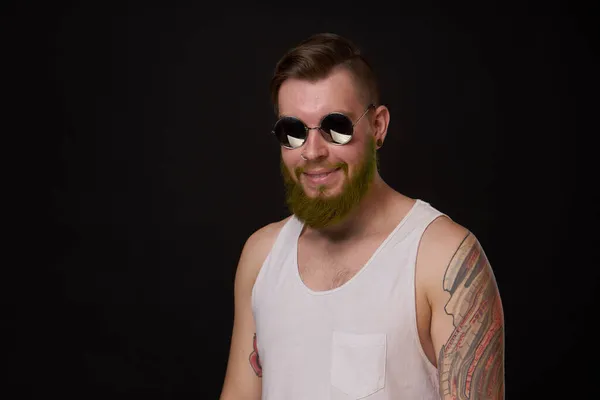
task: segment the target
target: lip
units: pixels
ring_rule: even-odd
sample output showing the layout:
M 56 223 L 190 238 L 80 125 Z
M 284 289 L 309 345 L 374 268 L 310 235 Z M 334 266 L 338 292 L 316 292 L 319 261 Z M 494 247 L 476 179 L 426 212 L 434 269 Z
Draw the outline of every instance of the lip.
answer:
M 334 172 L 338 169 L 327 170 L 324 169 L 320 170 L 315 170 L 307 171 L 303 171 L 304 174 L 309 175 L 318 175 L 325 174 L 333 172 Z
M 306 179 L 309 183 L 317 184 L 321 184 L 326 183 L 330 180 L 333 174 L 341 169 L 341 168 L 330 170 L 322 170 L 304 171 L 303 174 Z

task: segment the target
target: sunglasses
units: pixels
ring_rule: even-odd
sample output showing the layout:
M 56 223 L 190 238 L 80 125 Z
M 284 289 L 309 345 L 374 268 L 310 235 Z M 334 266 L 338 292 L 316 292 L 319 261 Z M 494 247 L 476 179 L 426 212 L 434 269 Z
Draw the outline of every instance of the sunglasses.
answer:
M 370 104 L 359 118 L 354 122 L 347 116 L 341 113 L 331 113 L 324 116 L 317 127 L 309 127 L 302 121 L 295 117 L 289 116 L 285 116 L 279 119 L 275 124 L 272 131 L 282 146 L 288 149 L 295 149 L 301 147 L 305 142 L 308 136 L 309 130 L 318 129 L 325 140 L 330 143 L 338 145 L 343 145 L 349 143 L 354 133 L 354 127 L 367 113 L 374 105 Z

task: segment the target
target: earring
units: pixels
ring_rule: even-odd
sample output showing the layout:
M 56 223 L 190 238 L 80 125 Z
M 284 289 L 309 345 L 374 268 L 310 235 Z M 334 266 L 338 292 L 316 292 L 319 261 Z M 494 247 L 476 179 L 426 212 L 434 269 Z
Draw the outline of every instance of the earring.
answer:
M 377 145 L 377 147 L 381 147 L 383 143 L 381 139 L 378 139 L 376 143 Z

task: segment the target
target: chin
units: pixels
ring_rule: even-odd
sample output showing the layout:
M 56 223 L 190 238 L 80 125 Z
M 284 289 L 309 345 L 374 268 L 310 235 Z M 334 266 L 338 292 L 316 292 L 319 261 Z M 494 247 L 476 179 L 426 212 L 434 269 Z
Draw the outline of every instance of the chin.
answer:
M 324 185 L 321 187 L 317 187 L 309 186 L 311 187 L 303 186 L 304 192 L 306 196 L 313 199 L 316 198 L 332 198 L 340 195 L 342 191 L 340 185 L 335 185 L 331 187 Z

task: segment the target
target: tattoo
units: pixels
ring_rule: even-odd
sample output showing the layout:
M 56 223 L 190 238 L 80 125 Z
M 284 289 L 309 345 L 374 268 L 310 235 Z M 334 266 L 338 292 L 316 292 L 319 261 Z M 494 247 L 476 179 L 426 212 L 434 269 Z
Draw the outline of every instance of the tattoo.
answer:
M 450 293 L 450 298 L 445 307 L 445 312 L 453 317 L 454 330 L 446 344 L 442 346 L 439 356 L 440 395 L 444 399 L 504 399 L 504 327 L 502 306 L 494 275 L 483 250 L 474 235 L 468 234 L 453 257 L 445 273 L 443 285 L 444 290 Z
M 249 358 L 250 363 L 255 373 L 258 377 L 262 377 L 262 368 L 259 355 L 258 353 L 256 333 L 255 332 L 253 339 L 253 350 Z

